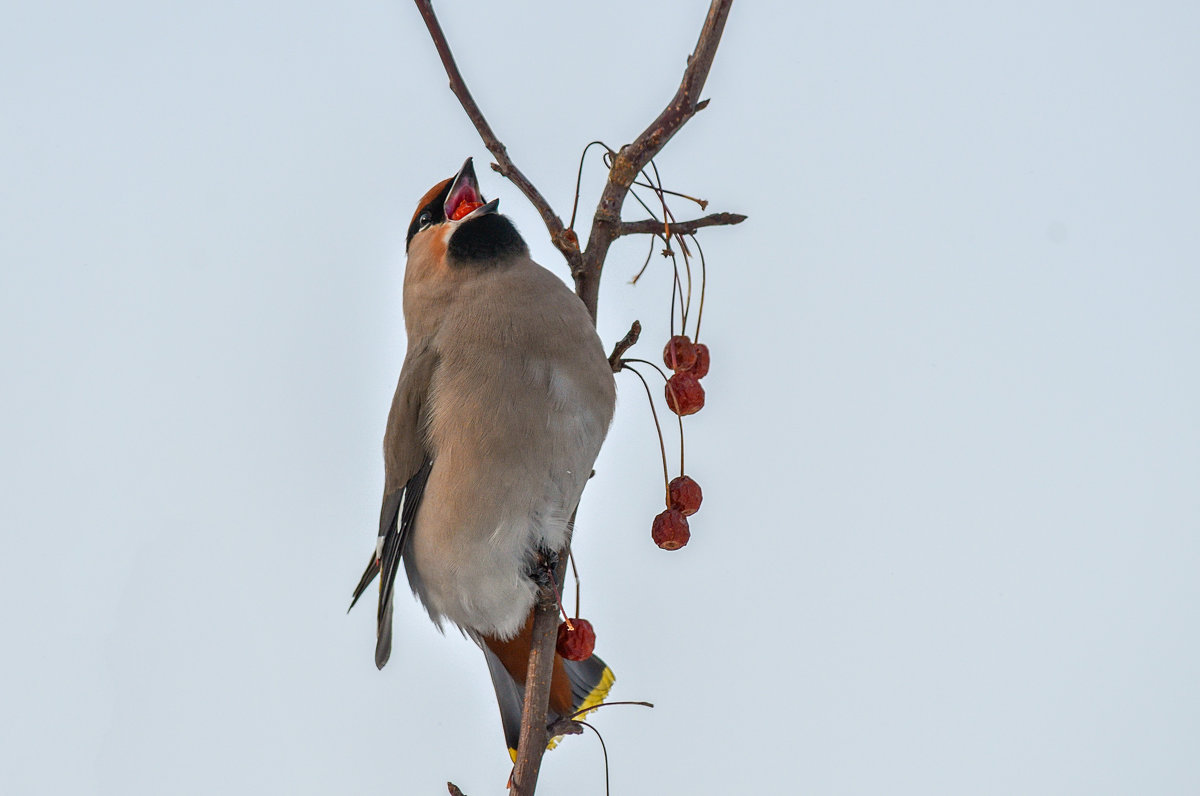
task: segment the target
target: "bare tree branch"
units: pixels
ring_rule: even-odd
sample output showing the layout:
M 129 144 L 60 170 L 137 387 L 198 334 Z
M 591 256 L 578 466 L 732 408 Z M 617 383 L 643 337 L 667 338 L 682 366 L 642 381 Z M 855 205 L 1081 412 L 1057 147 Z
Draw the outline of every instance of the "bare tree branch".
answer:
M 637 176 L 684 124 L 709 103 L 698 98 L 707 79 L 733 0 L 712 0 L 695 49 L 688 60 L 681 83 L 670 103 L 636 139 L 613 156 L 608 179 L 603 190 L 591 226 L 586 251 L 581 251 L 575 230 L 566 227 L 545 198 L 514 164 L 467 88 L 429 0 L 414 0 L 433 40 L 454 93 L 496 161 L 492 168 L 513 182 L 539 212 L 549 232 L 551 241 L 567 260 L 578 294 L 595 322 L 600 278 L 606 256 L 614 240 L 623 235 L 666 232 L 662 221 L 621 222 L 622 204 Z M 538 594 L 532 630 L 532 647 L 528 665 L 518 757 L 511 781 L 510 796 L 533 796 L 548 737 L 547 714 L 558 617 L 556 598 L 551 588 L 541 588 Z M 690 234 L 703 227 L 741 223 L 745 216 L 721 212 L 693 220 L 670 224 L 671 233 Z M 636 341 L 640 326 L 636 321 L 629 334 L 614 348 L 612 363 L 619 366 L 622 353 Z M 568 550 L 560 551 L 557 581 L 562 582 Z M 462 793 L 449 782 L 450 793 Z M 580 723 L 569 721 L 572 732 Z
M 577 292 L 595 319 L 600 278 L 607 253 L 612 243 L 620 234 L 621 210 L 630 186 L 640 172 L 690 118 L 708 103 L 699 99 L 711 67 L 733 0 L 712 0 L 696 46 L 688 61 L 681 83 L 672 100 L 654 121 L 630 144 L 619 151 L 613 160 L 608 180 L 597 206 L 582 263 L 578 269 L 572 268 Z
M 510 796 L 533 796 L 549 737 L 547 729 L 547 716 L 559 617 L 556 597 L 551 589 L 542 588 L 538 594 L 531 636 L 531 648 L 526 677 L 522 724 L 518 747 L 518 756 L 511 780 Z M 555 576 L 556 582 L 563 582 L 567 552 L 563 550 Z
M 665 222 L 654 219 L 650 219 L 634 222 L 622 221 L 617 228 L 616 233 L 617 237 L 636 234 L 691 234 L 701 228 L 715 226 L 739 224 L 746 220 L 747 216 L 734 213 L 714 213 L 700 218 L 686 221 Z
M 614 373 L 619 372 L 622 366 L 621 359 L 626 351 L 638 341 L 641 331 L 641 325 L 639 321 L 634 320 L 629 331 L 621 340 L 616 343 L 608 361 Z
M 504 145 L 495 134 L 469 91 L 458 68 L 441 27 L 432 8 L 431 0 L 414 0 L 432 38 L 450 82 L 450 87 L 479 133 L 486 147 L 496 159 L 493 168 L 514 183 L 539 212 L 550 233 L 551 240 L 567 260 L 573 272 L 578 268 L 581 260 L 577 237 L 573 231 L 569 231 L 547 201 L 511 160 Z

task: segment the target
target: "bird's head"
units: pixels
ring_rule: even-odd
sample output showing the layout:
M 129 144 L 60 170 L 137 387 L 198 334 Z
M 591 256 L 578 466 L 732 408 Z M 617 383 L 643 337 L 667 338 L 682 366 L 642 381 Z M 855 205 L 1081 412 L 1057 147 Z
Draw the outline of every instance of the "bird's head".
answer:
M 504 262 L 514 255 L 528 254 L 527 246 L 510 220 L 498 212 L 498 199 L 484 201 L 470 157 L 456 175 L 440 182 L 428 191 L 420 201 L 408 229 L 406 247 L 411 266 L 414 259 L 427 259 L 433 262 L 443 262 L 450 267 L 488 267 Z

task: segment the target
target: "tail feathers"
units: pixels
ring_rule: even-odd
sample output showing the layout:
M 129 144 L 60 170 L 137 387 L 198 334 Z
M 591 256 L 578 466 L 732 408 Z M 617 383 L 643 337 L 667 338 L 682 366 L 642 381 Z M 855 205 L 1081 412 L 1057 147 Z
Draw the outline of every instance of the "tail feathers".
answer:
M 353 593 L 352 601 L 347 611 L 347 613 L 352 609 L 364 592 L 380 571 L 380 562 L 379 557 L 373 554 L 360 580 Z
M 615 681 L 614 673 L 599 656 L 593 655 L 586 660 L 577 662 L 564 659 L 563 663 L 571 688 L 573 712 L 583 710 L 576 718 L 580 718 L 593 710 L 605 700 Z
M 377 642 L 375 660 L 377 668 L 382 669 L 390 657 L 392 638 L 393 594 L 388 594 L 386 601 L 382 606 L 377 623 Z M 354 591 L 352 601 L 348 610 L 352 609 L 369 585 L 381 571 L 381 560 L 373 556 Z
M 524 699 L 524 689 L 506 669 L 498 656 L 486 646 L 481 645 L 487 662 L 499 706 L 506 745 L 514 762 L 519 739 Z
M 377 624 L 377 644 L 375 654 L 375 663 L 378 669 L 382 669 L 388 662 L 392 648 L 392 637 L 393 603 L 392 595 L 388 595 L 386 602 Z
M 571 709 L 569 715 L 581 710 L 589 712 L 603 702 L 615 681 L 613 671 L 596 655 L 580 662 L 566 660 L 556 655 L 555 669 L 564 668 L 569 683 L 571 695 Z M 524 701 L 524 684 L 518 682 L 492 650 L 481 644 L 483 649 L 498 701 L 506 744 L 511 758 L 516 761 Z M 551 723 L 563 716 L 551 708 L 547 720 Z M 557 745 L 558 736 L 550 739 L 546 748 L 551 749 Z

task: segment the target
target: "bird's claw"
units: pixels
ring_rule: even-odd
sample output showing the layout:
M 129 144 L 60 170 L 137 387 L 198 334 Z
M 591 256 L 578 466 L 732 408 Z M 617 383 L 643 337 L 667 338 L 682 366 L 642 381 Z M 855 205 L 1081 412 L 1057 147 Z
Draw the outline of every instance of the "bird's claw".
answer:
M 559 552 L 539 547 L 535 554 L 529 572 L 530 579 L 540 588 L 546 588 L 554 584 L 559 561 Z

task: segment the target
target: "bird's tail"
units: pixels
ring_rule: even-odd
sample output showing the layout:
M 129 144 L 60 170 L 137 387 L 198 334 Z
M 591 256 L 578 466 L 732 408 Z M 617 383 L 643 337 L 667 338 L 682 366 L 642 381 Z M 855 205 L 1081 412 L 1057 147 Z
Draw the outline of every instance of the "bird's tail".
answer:
M 583 661 L 574 661 L 563 659 L 563 664 L 570 686 L 572 694 L 571 714 L 580 713 L 574 718 L 582 718 L 604 702 L 615 681 L 615 675 L 603 660 L 595 654 Z
M 554 659 L 548 724 L 581 711 L 589 712 L 603 702 L 615 681 L 615 675 L 600 657 L 594 655 L 583 661 L 569 661 L 556 654 Z M 527 638 L 522 646 L 519 637 L 511 642 L 498 642 L 485 638 L 481 644 L 486 658 L 498 701 L 506 744 L 515 763 L 521 725 L 524 697 L 524 683 L 529 647 Z M 547 748 L 554 748 L 558 738 L 551 738 Z M 518 653 L 523 646 L 524 657 Z

